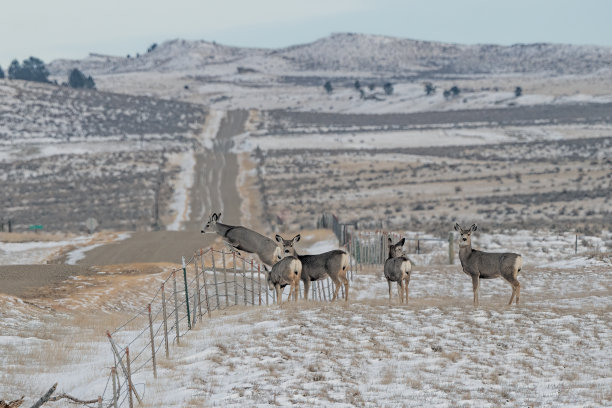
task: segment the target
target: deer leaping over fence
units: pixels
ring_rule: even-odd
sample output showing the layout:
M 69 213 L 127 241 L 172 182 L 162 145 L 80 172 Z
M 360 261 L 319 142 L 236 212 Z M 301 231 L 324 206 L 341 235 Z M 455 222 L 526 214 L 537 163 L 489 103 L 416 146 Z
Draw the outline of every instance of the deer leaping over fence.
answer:
M 202 227 L 201 233 L 216 233 L 222 237 L 231 247 L 239 251 L 256 254 L 263 263 L 271 267 L 281 259 L 281 249 L 275 241 L 243 226 L 233 226 L 220 223 L 221 213 L 217 214 L 213 213 L 209 220 Z

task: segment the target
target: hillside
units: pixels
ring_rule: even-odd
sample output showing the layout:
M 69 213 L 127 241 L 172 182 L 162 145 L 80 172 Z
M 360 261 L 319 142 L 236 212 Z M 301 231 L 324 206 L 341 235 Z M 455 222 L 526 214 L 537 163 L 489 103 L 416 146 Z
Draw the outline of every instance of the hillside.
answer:
M 43 84 L 0 80 L 0 181 L 3 191 L 0 197 L 1 219 L 11 219 L 16 229 L 25 229 L 31 224 L 43 224 L 46 230 L 83 230 L 85 219 L 95 217 L 103 228 L 130 229 L 148 228 L 155 223 L 155 196 L 158 195 L 160 217 L 169 216 L 173 194 L 177 187 L 174 181 L 181 173 L 181 156 L 194 147 L 195 138 L 201 131 L 206 115 L 204 107 L 194 104 L 96 91 L 80 90 Z
M 423 41 L 373 35 L 342 33 L 329 36 L 310 43 L 278 49 L 260 49 L 225 46 L 205 41 L 172 40 L 163 43 L 150 52 L 132 58 L 93 54 L 82 60 L 55 60 L 48 66 L 52 75 L 63 77 L 73 68 L 78 68 L 92 76 L 134 72 L 190 72 L 221 65 L 227 66 L 227 73 L 235 73 L 236 65 L 255 66 L 269 74 L 284 74 L 288 72 L 323 71 L 341 71 L 415 77 L 442 77 L 450 75 L 516 74 L 535 73 L 545 73 L 550 75 L 591 74 L 603 69 L 608 69 L 612 63 L 612 48 L 606 47 L 539 43 L 504 46 L 488 44 L 468 45 Z

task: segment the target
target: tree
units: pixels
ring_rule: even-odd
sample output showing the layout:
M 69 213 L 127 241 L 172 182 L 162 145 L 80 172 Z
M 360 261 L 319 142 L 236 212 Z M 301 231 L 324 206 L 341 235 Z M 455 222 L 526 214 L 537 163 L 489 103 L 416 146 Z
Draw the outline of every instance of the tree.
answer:
M 324 87 L 327 93 L 330 94 L 333 92 L 333 88 L 330 81 L 326 81 L 324 85 Z
M 521 96 L 522 94 L 522 88 L 519 86 L 518 85 L 515 89 L 514 93 L 517 98 Z
M 446 100 L 447 99 L 451 96 L 451 92 L 448 90 L 444 90 L 443 92 L 443 96 Z
M 457 97 L 460 93 L 460 89 L 456 86 L 453 86 L 450 90 L 451 93 L 453 97 Z
M 4 79 L 5 77 L 4 71 L 2 69 L 0 65 L 0 79 Z
M 157 43 L 153 43 L 147 50 L 147 53 L 149 53 L 156 49 L 157 47 Z
M 359 80 L 356 80 L 354 84 L 354 86 L 357 91 L 361 90 L 361 85 Z
M 35 57 L 31 57 L 20 64 L 17 60 L 13 60 L 9 68 L 9 79 L 19 79 L 31 81 L 49 83 L 48 79 L 49 73 L 43 61 Z
M 425 91 L 427 96 L 433 95 L 435 93 L 436 89 L 436 88 L 431 82 L 427 82 L 423 85 L 425 86 Z
M 392 84 L 388 82 L 384 84 L 383 88 L 386 95 L 390 95 L 393 93 L 394 89 Z
M 78 69 L 74 68 L 70 73 L 68 83 L 73 88 L 84 88 L 91 89 L 95 88 L 95 84 L 91 76 L 87 77 Z

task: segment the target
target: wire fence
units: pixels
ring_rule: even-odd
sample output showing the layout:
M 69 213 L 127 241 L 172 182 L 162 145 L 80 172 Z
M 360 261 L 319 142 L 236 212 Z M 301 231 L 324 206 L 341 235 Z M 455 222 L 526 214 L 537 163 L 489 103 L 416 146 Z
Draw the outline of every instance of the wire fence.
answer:
M 155 292 L 147 305 L 112 332 L 107 332 L 114 360 L 99 402 L 91 407 L 133 407 L 135 402 L 141 403 L 146 391 L 146 380 L 157 376 L 157 361 L 161 355 L 168 359 L 171 353 L 171 346 L 180 344 L 181 338 L 206 318 L 210 318 L 213 312 L 237 306 L 265 306 L 277 303 L 275 290 L 268 287 L 266 273 L 263 266 L 234 252 L 221 251 L 210 248 L 196 252 L 187 262 L 183 257 L 182 267 L 172 270 Z M 351 231 L 343 224 L 337 224 L 337 218 L 329 218 L 321 224 L 336 225 L 335 231 L 341 234 L 346 250 L 349 254 L 350 266 L 347 275 L 349 281 L 353 281 L 355 272 L 368 266 L 383 265 L 388 256 L 389 242 L 395 243 L 402 238 L 406 238 L 405 249 L 407 254 L 437 253 L 443 255 L 448 246 L 448 262 L 452 264 L 455 257 L 455 247 L 453 232 L 445 239 L 383 231 Z M 311 299 L 319 301 L 331 301 L 335 288 L 330 278 L 311 282 Z M 304 297 L 304 285 L 300 282 L 299 297 Z M 290 293 L 283 293 L 283 302 L 289 299 Z M 344 297 L 344 285 L 340 286 L 340 295 Z
M 94 407 L 133 407 L 135 403 L 141 403 L 146 391 L 146 381 L 150 376 L 157 377 L 157 361 L 160 356 L 170 358 L 171 346 L 180 344 L 181 338 L 199 323 L 216 311 L 236 306 L 264 306 L 276 303 L 276 292 L 268 287 L 266 273 L 263 266 L 234 252 L 219 251 L 211 248 L 196 253 L 187 261 L 183 258 L 182 267 L 172 270 L 160 285 L 146 307 L 111 332 L 107 332 L 114 360 L 99 403 Z M 312 300 L 331 301 L 335 286 L 328 278 L 311 283 Z M 283 293 L 282 301 L 289 300 L 290 293 Z M 303 284 L 300 283 L 299 298 L 303 297 Z M 353 279 L 352 266 L 348 273 L 348 278 Z M 344 296 L 344 287 L 341 285 L 341 295 Z

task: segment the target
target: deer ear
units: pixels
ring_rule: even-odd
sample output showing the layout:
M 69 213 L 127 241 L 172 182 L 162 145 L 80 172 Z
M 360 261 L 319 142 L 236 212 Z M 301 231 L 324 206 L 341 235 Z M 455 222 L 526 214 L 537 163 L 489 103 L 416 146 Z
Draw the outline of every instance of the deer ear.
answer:
M 454 227 L 455 232 L 456 231 L 460 231 L 461 228 L 457 222 Z
M 292 239 L 293 243 L 299 242 L 301 238 L 301 236 L 302 235 L 298 234 Z
M 280 235 L 276 234 L 275 237 L 276 241 L 280 243 L 284 242 L 283 241 L 283 239 Z
M 221 213 L 218 213 L 217 215 L 217 219 L 218 221 L 221 217 Z
M 401 248 L 403 246 L 405 242 L 405 238 L 402 238 L 398 243 Z
M 213 213 L 211 217 L 211 220 L 216 222 L 218 219 L 218 217 L 216 213 Z
M 472 224 L 471 229 L 471 231 L 475 231 L 477 230 L 477 226 L 476 224 Z
M 389 244 L 392 244 L 393 242 L 391 237 L 389 237 L 388 240 Z

